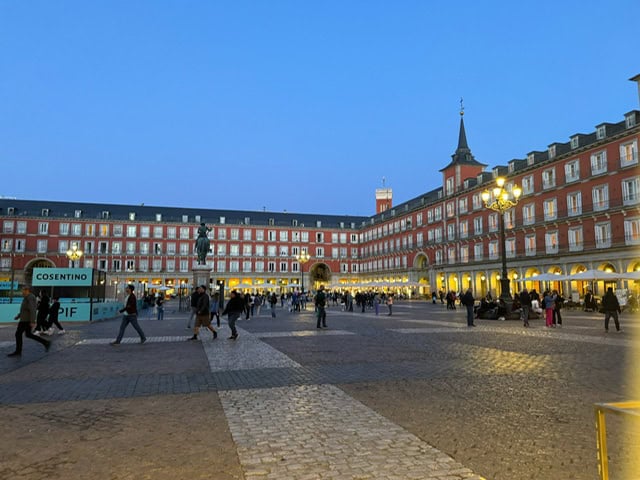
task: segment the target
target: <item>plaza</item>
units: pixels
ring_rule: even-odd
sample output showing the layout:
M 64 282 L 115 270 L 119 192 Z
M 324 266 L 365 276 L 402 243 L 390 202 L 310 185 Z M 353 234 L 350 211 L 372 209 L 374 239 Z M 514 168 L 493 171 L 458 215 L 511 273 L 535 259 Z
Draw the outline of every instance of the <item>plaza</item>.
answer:
M 119 319 L 67 326 L 68 334 L 56 336 L 50 353 L 27 339 L 21 359 L 6 358 L 14 344 L 15 323 L 0 326 L 0 404 L 2 423 L 0 478 L 25 479 L 187 479 L 491 479 L 597 479 L 597 466 L 593 403 L 627 400 L 632 390 L 631 364 L 638 351 L 638 320 L 630 314 L 621 315 L 622 333 L 604 333 L 602 314 L 565 310 L 563 329 L 544 329 L 542 320 L 532 321 L 532 328 L 524 329 L 519 321 L 477 321 L 478 328 L 467 328 L 463 310 L 447 311 L 444 305 L 415 301 L 397 301 L 392 316 L 342 311 L 339 306 L 328 306 L 328 329 L 316 329 L 312 305 L 298 314 L 278 307 L 275 320 L 266 312 L 238 323 L 240 337 L 232 342 L 224 319 L 218 340 L 203 332 L 199 342 L 188 342 L 187 313 L 178 311 L 176 301 L 169 301 L 162 322 L 143 311 L 139 319 L 148 339 L 142 346 L 132 330 L 118 347 L 108 345 L 118 331 Z M 610 423 L 610 478 L 638 471 L 637 459 L 630 455 L 638 439 L 624 434 L 623 423 Z

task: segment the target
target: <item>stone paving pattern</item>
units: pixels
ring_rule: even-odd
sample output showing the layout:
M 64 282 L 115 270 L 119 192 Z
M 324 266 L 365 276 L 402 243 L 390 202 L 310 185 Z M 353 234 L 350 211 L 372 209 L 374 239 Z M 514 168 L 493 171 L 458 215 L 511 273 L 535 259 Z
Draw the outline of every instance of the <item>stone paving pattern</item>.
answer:
M 21 359 L 5 357 L 13 348 L 14 325 L 0 326 L 0 419 L 0 478 L 48 479 L 103 478 L 385 479 L 389 478 L 460 479 L 597 479 L 593 403 L 629 400 L 638 358 L 640 321 L 627 315 L 622 316 L 623 334 L 604 334 L 601 316 L 579 312 L 565 312 L 565 328 L 548 330 L 538 320 L 530 330 L 515 322 L 480 321 L 477 328 L 466 328 L 463 312 L 421 302 L 397 302 L 393 317 L 328 308 L 329 330 L 316 330 L 312 310 L 292 314 L 280 309 L 275 320 L 268 314 L 239 322 L 240 336 L 236 341 L 226 340 L 230 330 L 224 325 L 215 341 L 207 331 L 198 342 L 188 342 L 187 314 L 174 311 L 175 302 L 168 302 L 164 321 L 158 322 L 143 314 L 140 322 L 149 340 L 143 346 L 131 328 L 121 346 L 108 345 L 117 332 L 119 320 L 67 326 L 68 334 L 56 337 L 49 353 L 27 338 Z M 610 422 L 612 479 L 639 476 L 637 431 L 622 434 L 623 424 L 617 420 Z

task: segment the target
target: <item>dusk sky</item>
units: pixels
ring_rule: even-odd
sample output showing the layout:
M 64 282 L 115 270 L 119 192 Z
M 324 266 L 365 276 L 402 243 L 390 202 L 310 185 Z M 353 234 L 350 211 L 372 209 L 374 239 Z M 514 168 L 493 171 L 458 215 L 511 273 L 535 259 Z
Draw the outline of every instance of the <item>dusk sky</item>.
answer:
M 416 1 L 154 0 L 100 1 L 0 0 L 0 195 L 27 199 L 332 214 L 373 215 L 376 188 L 391 187 L 396 205 L 442 185 L 439 170 L 449 162 L 457 146 L 460 98 L 464 98 L 466 135 L 474 157 L 491 168 L 581 133 L 591 133 L 600 122 L 622 122 L 624 113 L 639 108 L 637 86 L 628 79 L 640 72 L 638 32 L 640 0 L 582 1 Z

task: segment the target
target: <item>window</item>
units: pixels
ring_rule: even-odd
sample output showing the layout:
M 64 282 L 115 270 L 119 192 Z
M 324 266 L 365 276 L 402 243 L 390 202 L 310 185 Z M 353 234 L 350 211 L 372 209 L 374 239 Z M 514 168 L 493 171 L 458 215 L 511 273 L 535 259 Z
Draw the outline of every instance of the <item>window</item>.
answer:
M 112 262 L 112 270 L 117 272 L 121 271 L 121 260 L 119 259 L 114 259 Z
M 176 253 L 176 243 L 174 242 L 170 242 L 166 243 L 166 253 L 169 255 L 175 255 Z
M 275 272 L 275 262 L 268 262 L 267 267 L 268 272 L 272 273 Z
M 543 189 L 548 189 L 554 187 L 555 187 L 556 183 L 555 174 L 555 168 L 551 168 L 551 169 L 544 170 L 542 173 L 542 185 Z
M 467 245 L 464 245 L 460 246 L 460 262 L 463 263 L 468 263 L 469 261 L 469 246 Z
M 155 218 L 156 222 L 161 222 L 162 220 L 162 214 L 158 213 L 156 215 L 155 213 Z
M 534 193 L 534 179 L 533 175 L 529 175 L 522 178 L 522 191 L 523 195 L 532 194 Z
M 136 244 L 135 242 L 126 242 L 126 253 L 129 254 L 135 254 L 135 250 Z
M 285 262 L 280 262 L 280 272 L 287 272 L 288 270 L 288 264 Z
M 468 210 L 468 199 L 466 198 L 461 198 L 463 199 L 459 199 L 458 205 L 459 211 L 459 213 L 466 213 Z
M 277 253 L 277 250 L 275 245 L 269 245 L 267 248 L 267 256 L 271 257 L 275 257 Z
M 119 242 L 112 242 L 112 246 L 111 251 L 113 254 L 121 254 L 122 250 L 122 246 L 121 242 L 117 241 Z
M 230 245 L 230 256 L 239 256 L 239 245 L 237 244 L 234 244 Z
M 154 226 L 153 231 L 153 237 L 157 239 L 162 239 L 163 237 L 163 227 L 161 226 Z M 174 234 L 174 239 L 175 237 L 175 232 Z
M 85 227 L 85 235 L 88 236 L 94 236 L 95 234 L 95 225 L 93 224 L 86 224 Z
M 150 236 L 150 227 L 148 226 L 141 226 L 140 229 L 140 237 L 145 238 L 149 238 Z
M 472 208 L 475 210 L 481 209 L 483 206 L 482 198 L 480 193 L 477 193 L 473 195 L 472 200 Z
M 27 232 L 27 226 L 26 222 L 22 221 L 18 221 L 16 227 L 16 233 L 19 234 L 26 234 Z
M 240 236 L 240 230 L 237 228 L 232 228 L 231 231 L 231 240 L 235 240 L 235 241 L 239 240 Z
M 218 228 L 217 235 L 218 233 L 218 239 L 221 240 L 226 240 L 227 238 L 227 229 L 225 228 Z
M 167 227 L 167 238 L 170 239 L 176 239 L 177 237 L 177 228 L 175 227 Z
M 255 268 L 255 272 L 260 272 L 260 273 L 264 272 L 264 262 L 260 261 L 256 261 L 254 266 Z
M 474 218 L 474 235 L 478 235 L 482 234 L 483 230 L 483 218 L 479 216 Z
M 226 261 L 224 260 L 218 260 L 217 262 L 216 271 L 220 273 L 222 273 L 226 272 Z
M 568 231 L 568 235 L 569 251 L 573 252 L 578 251 L 582 251 L 584 247 L 583 227 L 571 227 Z
M 448 218 L 455 216 L 455 203 L 453 202 L 447 202 L 446 207 L 446 214 Z
M 455 240 L 456 236 L 456 225 L 452 223 L 447 225 L 447 238 L 449 241 L 454 240 Z
M 162 259 L 154 259 L 152 263 L 152 271 L 154 272 L 158 272 L 162 271 Z
M 121 237 L 123 234 L 123 225 L 114 225 L 113 228 L 113 235 L 117 237 Z M 72 226 L 74 227 L 77 225 L 75 224 Z
M 545 200 L 543 204 L 544 212 L 544 217 L 545 221 L 548 221 L 557 219 L 557 198 L 552 198 L 554 199 Z
M 190 239 L 190 228 L 188 227 L 180 227 L 180 239 L 184 239 L 186 240 Z
M 236 260 L 231 260 L 229 264 L 229 271 L 233 273 L 235 273 L 239 272 L 239 262 Z
M 283 257 L 288 257 L 289 255 L 289 251 L 288 246 L 280 246 L 280 256 Z
M 279 237 L 281 242 L 287 242 L 288 240 L 288 231 L 284 230 L 281 230 L 279 233 Z
M 71 226 L 67 223 L 63 223 L 59 224 L 59 231 L 60 235 L 69 235 L 70 227 Z M 108 236 L 108 231 L 107 234 L 106 236 Z
M 93 254 L 94 252 L 94 242 L 90 241 L 86 241 L 84 244 L 84 252 L 86 255 Z M 87 262 L 85 262 L 85 267 L 90 268 L 89 266 Z
M 465 220 L 460 222 L 459 227 L 459 234 L 460 238 L 467 238 L 469 233 L 468 228 L 468 221 Z
M 243 247 L 243 256 L 249 256 L 249 258 L 252 254 L 252 245 L 248 244 L 244 244 Z
M 454 178 L 452 177 L 450 177 L 446 179 L 446 186 L 445 184 L 446 191 L 446 195 L 452 195 L 454 192 Z
M 581 196 L 581 192 L 575 192 L 567 195 L 567 212 L 568 216 L 574 216 L 582 214 Z
M 324 241 L 324 234 L 322 232 L 318 232 L 317 234 L 316 232 L 316 242 L 319 243 L 323 243 Z
M 489 259 L 492 260 L 497 260 L 499 257 L 499 250 L 498 241 L 496 240 L 491 240 L 488 245 L 489 255 Z
M 434 209 L 434 219 L 435 221 L 439 221 L 442 220 L 442 208 L 443 207 L 439 206 Z
M 162 253 L 162 244 L 160 243 L 154 242 L 156 243 L 153 243 L 153 250 L 154 255 L 161 255 Z
M 592 175 L 602 174 L 607 172 L 607 162 L 606 151 L 601 151 L 591 155 L 591 165 Z
M 4 221 L 3 226 L 3 233 L 13 233 L 14 229 L 14 222 L 12 221 Z
M 99 254 L 107 254 L 108 252 L 108 243 L 105 241 L 101 242 L 99 242 Z
M 565 181 L 568 183 L 576 181 L 580 179 L 579 160 L 575 160 L 565 164 Z
M 535 234 L 526 234 L 524 240 L 525 256 L 535 256 L 536 254 L 536 238 Z
M 626 245 L 636 245 L 640 244 L 640 218 L 631 218 L 629 219 L 625 219 L 624 223 L 625 241 Z
M 531 204 L 524 205 L 522 210 L 523 220 L 523 224 L 526 225 L 530 225 L 535 223 L 535 204 L 533 203 L 529 203 Z
M 256 230 L 256 241 L 264 241 L 264 230 Z
M 545 250 L 546 254 L 553 254 L 558 253 L 558 231 L 550 231 L 545 234 Z
M 638 204 L 640 197 L 640 177 L 634 177 L 636 178 L 626 179 L 622 181 L 623 198 L 623 205 L 629 205 Z
M 38 226 L 38 233 L 41 234 L 48 234 L 48 230 L 49 224 L 45 222 L 40 222 Z
M 99 227 L 99 236 L 102 237 L 108 237 L 110 229 L 108 224 L 101 224 Z
M 498 213 L 493 213 L 488 216 L 488 228 L 490 232 L 494 232 L 498 231 L 498 224 L 499 220 Z
M 10 252 L 12 251 L 13 243 L 11 239 L 3 239 L 2 242 L 1 251 L 6 252 Z M 60 248 L 59 252 L 61 253 L 65 253 L 67 251 L 68 247 L 68 243 L 65 241 L 61 241 L 59 242 Z M 65 246 L 63 250 L 62 247 L 63 243 Z
M 514 209 L 510 209 L 504 213 L 504 224 L 506 229 L 513 229 L 515 226 L 515 211 Z
M 140 254 L 144 255 L 148 255 L 149 253 L 149 243 L 147 242 L 141 242 L 139 245 Z
M 251 241 L 252 239 L 252 230 L 250 229 L 244 229 L 243 232 L 243 240 L 246 241 Z
M 596 248 L 609 248 L 611 245 L 611 227 L 610 222 L 603 222 L 595 225 Z
M 135 238 L 137 235 L 137 226 L 133 225 L 128 225 L 127 228 L 127 234 L 126 236 L 130 238 Z
M 600 186 L 593 187 L 592 192 L 593 210 L 598 211 L 605 210 L 609 208 L 608 190 L 608 185 L 602 185 Z
M 38 240 L 37 243 L 37 253 L 47 253 L 48 245 L 48 241 L 45 239 L 41 240 Z
M 483 244 L 481 243 L 477 243 L 475 244 L 474 245 L 474 258 L 477 262 L 478 261 L 483 259 Z
M 126 270 L 131 272 L 134 271 L 135 271 L 135 261 L 133 260 L 126 260 L 125 264 Z
M 80 210 L 75 210 L 74 215 L 75 218 L 81 218 L 82 216 L 82 211 Z
M 226 255 L 226 245 L 224 244 L 218 244 L 217 247 L 217 256 L 221 257 L 225 257 Z
M 516 242 L 515 238 L 507 238 L 505 241 L 505 249 L 507 258 L 514 258 L 516 255 Z
M 628 142 L 620 145 L 620 157 L 621 167 L 625 167 L 631 165 L 638 164 L 638 154 L 637 139 L 632 142 Z
M 252 270 L 252 262 L 249 260 L 242 262 L 242 266 L 243 272 L 251 272 Z
M 265 255 L 265 249 L 264 245 L 256 245 L 256 256 L 260 257 L 264 257 Z
M 316 247 L 316 255 L 314 255 L 318 258 L 324 258 L 324 248 L 322 247 Z

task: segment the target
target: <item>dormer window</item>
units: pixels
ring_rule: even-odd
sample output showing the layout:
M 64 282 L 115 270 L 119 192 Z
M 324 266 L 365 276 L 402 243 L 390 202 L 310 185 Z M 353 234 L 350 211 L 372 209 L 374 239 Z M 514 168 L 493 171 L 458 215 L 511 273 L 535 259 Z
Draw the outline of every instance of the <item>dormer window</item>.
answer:
M 636 118 L 636 112 L 631 112 L 626 115 L 625 116 L 625 126 L 627 129 L 636 126 L 637 123 Z
M 42 216 L 44 217 L 48 217 L 49 215 L 49 209 L 42 209 Z
M 136 217 L 136 216 L 135 212 L 129 212 L 129 213 L 128 217 L 130 221 L 134 221 Z
M 101 218 L 104 219 L 109 219 L 110 217 L 110 212 L 108 211 L 102 211 Z
M 161 222 L 162 220 L 162 214 L 158 213 L 155 216 L 155 218 L 157 222 Z
M 571 138 L 570 143 L 571 149 L 575 149 L 579 147 L 579 137 L 577 136 L 575 136 Z
M 82 214 L 82 211 L 80 210 L 75 210 L 74 215 L 75 218 L 81 218 Z
M 14 215 L 15 209 L 14 207 L 8 207 L 7 210 L 7 214 L 10 215 Z
M 188 215 L 182 215 L 182 223 L 188 223 Z
M 530 166 L 534 164 L 535 160 L 535 154 L 533 153 L 529 153 L 527 157 L 527 165 Z
M 199 215 L 195 215 L 195 221 L 196 223 L 200 223 L 201 221 L 201 216 Z
M 221 216 L 219 220 L 220 225 L 221 224 L 225 224 L 226 222 L 226 217 L 222 216 Z
M 598 127 L 597 126 L 596 137 L 599 140 L 606 138 L 606 126 L 603 125 Z
M 550 159 L 554 158 L 556 155 L 556 146 L 554 145 L 552 145 L 548 147 L 548 155 Z

